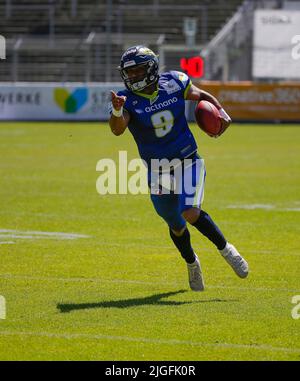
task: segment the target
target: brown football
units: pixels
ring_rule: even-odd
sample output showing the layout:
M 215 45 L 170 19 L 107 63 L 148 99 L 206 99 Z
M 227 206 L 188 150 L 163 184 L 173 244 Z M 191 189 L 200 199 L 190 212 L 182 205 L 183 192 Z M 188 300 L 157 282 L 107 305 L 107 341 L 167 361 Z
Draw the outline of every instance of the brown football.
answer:
M 218 109 L 211 103 L 202 99 L 197 105 L 195 109 L 195 118 L 198 125 L 202 130 L 210 136 L 217 136 L 221 131 L 222 127 L 221 118 Z

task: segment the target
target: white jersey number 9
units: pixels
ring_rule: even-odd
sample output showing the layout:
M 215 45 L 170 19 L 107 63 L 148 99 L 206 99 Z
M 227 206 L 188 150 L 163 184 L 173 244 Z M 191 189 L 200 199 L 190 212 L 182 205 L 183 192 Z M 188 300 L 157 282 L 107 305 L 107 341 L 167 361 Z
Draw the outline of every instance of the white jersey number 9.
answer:
M 156 136 L 159 138 L 163 137 L 168 134 L 171 130 L 174 124 L 174 119 L 173 115 L 169 110 L 165 110 L 152 115 L 151 120 L 154 127 Z

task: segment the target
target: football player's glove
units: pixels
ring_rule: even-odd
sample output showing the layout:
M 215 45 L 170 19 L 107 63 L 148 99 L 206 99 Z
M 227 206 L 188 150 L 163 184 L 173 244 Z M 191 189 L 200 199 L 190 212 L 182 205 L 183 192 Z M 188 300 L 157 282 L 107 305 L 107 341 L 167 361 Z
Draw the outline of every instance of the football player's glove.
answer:
M 230 117 L 223 108 L 219 110 L 219 112 L 221 119 L 222 127 L 219 133 L 216 137 L 217 137 L 223 134 L 227 128 L 228 128 L 232 121 Z

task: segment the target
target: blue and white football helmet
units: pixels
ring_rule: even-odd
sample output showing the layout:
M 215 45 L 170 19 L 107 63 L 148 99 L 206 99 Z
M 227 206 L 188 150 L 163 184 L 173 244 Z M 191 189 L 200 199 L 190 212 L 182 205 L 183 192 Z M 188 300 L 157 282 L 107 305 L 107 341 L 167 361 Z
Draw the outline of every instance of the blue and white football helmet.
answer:
M 120 66 L 118 68 L 120 71 L 121 76 L 127 89 L 131 91 L 140 91 L 148 86 L 157 82 L 159 77 L 159 70 L 158 57 L 153 51 L 143 45 L 139 45 L 128 48 L 124 53 L 121 58 Z M 133 78 L 129 78 L 127 71 L 130 67 L 130 69 L 145 66 L 144 74 L 142 76 Z

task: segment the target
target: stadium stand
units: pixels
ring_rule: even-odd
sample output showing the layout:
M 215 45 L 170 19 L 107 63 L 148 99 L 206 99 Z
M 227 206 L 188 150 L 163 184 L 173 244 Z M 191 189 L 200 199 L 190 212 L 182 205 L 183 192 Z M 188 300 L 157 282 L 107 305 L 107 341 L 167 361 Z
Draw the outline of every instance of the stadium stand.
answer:
M 197 19 L 196 45 L 205 45 L 228 20 L 242 3 L 242 0 L 233 0 L 229 2 L 222 0 L 217 0 L 213 2 L 206 0 L 187 0 L 183 3 L 170 0 L 144 0 L 141 4 L 140 0 L 54 0 L 26 1 L 2 0 L 0 6 L 1 27 L 0 34 L 7 39 L 7 59 L 0 64 L 0 81 L 119 81 L 119 74 L 114 68 L 118 63 L 121 52 L 128 46 L 139 43 L 148 44 L 152 49 L 157 50 L 159 38 L 163 38 L 164 42 L 168 44 L 185 44 L 185 37 L 183 31 L 183 20 L 187 17 L 193 17 Z

